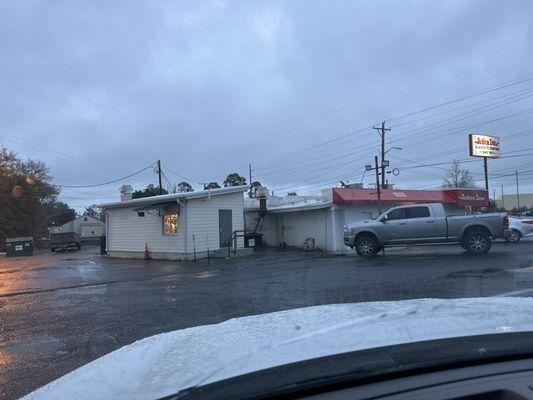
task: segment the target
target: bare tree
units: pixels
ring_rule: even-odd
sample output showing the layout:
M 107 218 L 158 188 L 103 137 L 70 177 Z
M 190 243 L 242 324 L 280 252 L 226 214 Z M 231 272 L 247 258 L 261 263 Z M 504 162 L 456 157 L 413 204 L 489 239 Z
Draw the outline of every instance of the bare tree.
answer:
M 453 165 L 448 169 L 447 174 L 443 182 L 443 186 L 449 188 L 474 188 L 475 186 L 474 180 L 470 170 L 461 168 L 459 161 L 454 160 Z

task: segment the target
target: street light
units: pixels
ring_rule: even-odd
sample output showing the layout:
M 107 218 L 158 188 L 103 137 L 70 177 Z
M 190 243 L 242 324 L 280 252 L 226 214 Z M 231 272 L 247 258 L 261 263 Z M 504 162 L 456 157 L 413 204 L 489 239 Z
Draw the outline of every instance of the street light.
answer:
M 392 147 L 388 149 L 384 154 L 387 154 L 389 151 L 394 150 L 404 150 L 400 147 Z

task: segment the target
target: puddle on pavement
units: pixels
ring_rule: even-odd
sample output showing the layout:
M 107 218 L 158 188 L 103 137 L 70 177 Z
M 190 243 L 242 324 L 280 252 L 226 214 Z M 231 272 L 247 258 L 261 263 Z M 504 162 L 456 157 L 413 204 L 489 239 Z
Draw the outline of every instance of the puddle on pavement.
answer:
M 510 273 L 509 271 L 501 269 L 495 268 L 488 268 L 480 270 L 467 270 L 454 272 L 445 276 L 448 277 L 454 278 L 461 277 L 485 277 L 502 275 L 506 275 Z
M 30 360 L 44 354 L 45 355 L 50 355 L 58 352 L 63 349 L 63 342 L 56 338 L 49 336 L 41 336 L 37 337 L 31 337 L 20 341 L 12 342 L 5 342 L 0 345 L 0 365 L 9 363 L 15 359 L 20 358 L 26 360 Z
M 15 359 L 14 358 L 10 353 L 9 353 L 1 349 L 3 348 L 0 345 L 0 367 L 8 364 Z
M 203 271 L 202 273 L 196 274 L 192 276 L 196 278 L 203 279 L 209 278 L 215 276 L 217 275 L 209 271 Z

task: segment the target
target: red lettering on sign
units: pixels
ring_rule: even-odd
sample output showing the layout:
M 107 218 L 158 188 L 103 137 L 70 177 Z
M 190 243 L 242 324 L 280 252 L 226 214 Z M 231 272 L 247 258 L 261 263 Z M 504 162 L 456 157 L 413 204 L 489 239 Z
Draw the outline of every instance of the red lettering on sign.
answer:
M 477 137 L 475 144 L 479 145 L 494 146 L 499 146 L 499 142 L 491 138 L 487 138 Z

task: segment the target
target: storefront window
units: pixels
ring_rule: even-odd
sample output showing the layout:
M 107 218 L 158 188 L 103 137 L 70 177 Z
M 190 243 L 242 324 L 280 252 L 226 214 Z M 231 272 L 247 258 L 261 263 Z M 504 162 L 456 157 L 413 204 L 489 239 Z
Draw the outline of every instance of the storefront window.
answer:
M 175 234 L 177 233 L 178 223 L 178 215 L 176 214 L 165 214 L 163 217 L 163 230 L 164 234 Z

